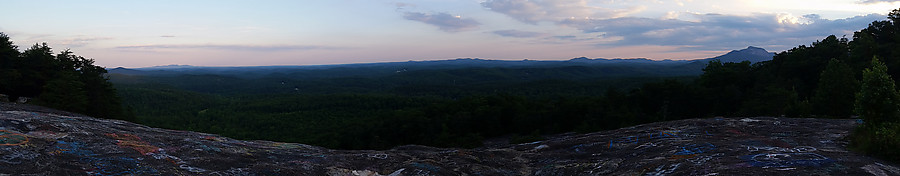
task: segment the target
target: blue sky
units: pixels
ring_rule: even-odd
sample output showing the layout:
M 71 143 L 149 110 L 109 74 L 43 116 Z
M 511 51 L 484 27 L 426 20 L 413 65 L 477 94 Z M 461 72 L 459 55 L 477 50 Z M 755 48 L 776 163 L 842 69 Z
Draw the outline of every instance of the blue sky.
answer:
M 782 51 L 801 44 L 808 44 L 831 34 L 852 36 L 852 32 L 864 28 L 872 21 L 883 20 L 890 10 L 900 8 L 900 0 L 578 0 L 314 0 L 258 1 L 208 0 L 144 1 L 52 1 L 4 1 L 4 10 L 0 12 L 0 32 L 7 33 L 22 50 L 38 42 L 46 42 L 57 51 L 69 48 L 79 55 L 95 59 L 97 64 L 108 67 L 140 67 L 175 64 L 211 66 L 306 65 L 470 58 L 513 60 L 563 60 L 576 57 L 607 58 L 694 59 L 707 58 L 752 45 L 775 51 Z

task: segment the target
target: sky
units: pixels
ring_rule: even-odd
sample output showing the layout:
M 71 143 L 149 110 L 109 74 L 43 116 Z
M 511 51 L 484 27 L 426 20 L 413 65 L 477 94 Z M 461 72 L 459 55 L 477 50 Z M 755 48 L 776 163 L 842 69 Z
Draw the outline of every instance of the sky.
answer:
M 81 56 L 94 59 L 97 65 L 108 67 L 144 67 L 175 64 L 209 66 L 311 65 L 479 58 L 503 60 L 565 60 L 578 57 L 601 58 L 638 58 L 683 60 L 709 58 L 749 46 L 757 46 L 776 52 L 811 43 L 831 35 L 852 37 L 852 32 L 864 28 L 873 21 L 886 19 L 887 12 L 900 8 L 900 0 L 414 0 L 242 0 L 163 0 L 141 1 L 101 0 L 44 0 L 40 1 L 5 1 L 0 16 L 0 31 L 8 35 L 22 51 L 35 43 L 46 42 L 58 52 L 67 48 Z

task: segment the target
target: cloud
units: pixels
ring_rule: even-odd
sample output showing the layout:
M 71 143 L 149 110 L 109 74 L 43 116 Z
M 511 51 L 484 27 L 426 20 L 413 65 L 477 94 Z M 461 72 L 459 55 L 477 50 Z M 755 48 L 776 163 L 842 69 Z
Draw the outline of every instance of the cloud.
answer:
M 167 38 L 173 38 L 177 36 L 171 35 L 162 35 L 158 37 Z
M 410 3 L 396 2 L 398 3 L 394 3 L 394 5 L 398 8 L 411 7 L 415 7 L 418 5 Z
M 569 19 L 559 22 L 558 24 L 576 28 L 585 33 L 598 33 L 608 36 L 622 37 L 622 39 L 608 44 L 623 45 L 670 45 L 704 47 L 708 49 L 724 49 L 747 46 L 753 44 L 788 43 L 805 42 L 823 38 L 828 35 L 842 35 L 864 28 L 869 22 L 886 19 L 883 15 L 874 14 L 834 20 L 822 19 L 819 15 L 811 14 L 798 17 L 786 14 L 756 14 L 745 16 L 714 14 L 691 14 L 697 20 L 689 21 L 674 19 L 660 19 L 629 17 L 606 19 Z
M 267 51 L 279 51 L 302 50 L 323 50 L 344 49 L 348 48 L 336 47 L 325 46 L 307 45 L 270 45 L 266 46 L 260 45 L 193 45 L 189 44 L 179 45 L 140 45 L 118 46 L 114 48 L 118 49 L 141 50 L 171 49 L 203 49 L 226 50 L 244 50 Z
M 517 30 L 497 30 L 499 31 L 494 31 L 491 33 L 498 35 L 506 37 L 525 38 L 531 38 L 538 37 L 546 35 L 545 33 L 534 32 Z
M 405 12 L 404 18 L 408 20 L 417 21 L 436 26 L 441 30 L 447 32 L 459 32 L 476 28 L 482 24 L 475 20 L 468 18 L 463 18 L 460 16 L 456 16 L 445 13 L 429 14 L 417 12 Z
M 519 21 L 531 24 L 536 24 L 542 21 L 558 22 L 565 19 L 576 18 L 610 18 L 623 17 L 629 14 L 639 12 L 645 9 L 644 7 L 634 7 L 626 9 L 611 9 L 600 7 L 589 6 L 586 0 L 488 0 L 481 3 L 482 6 L 496 12 L 504 14 Z
M 47 34 L 38 34 L 22 32 L 5 32 L 7 35 L 15 37 L 14 39 L 19 39 L 14 41 L 18 45 L 31 46 L 29 45 L 45 42 L 52 46 L 57 46 L 60 48 L 78 48 L 86 46 L 102 41 L 111 40 L 116 39 L 112 37 L 98 36 L 77 35 L 71 36 L 63 36 Z
M 392 4 L 395 6 L 395 10 L 400 11 L 407 10 L 405 9 L 411 8 L 415 8 L 418 6 L 415 4 L 409 3 L 397 2 Z
M 110 37 L 91 37 L 80 36 L 76 37 L 66 38 L 58 41 L 52 42 L 54 41 L 48 42 L 52 45 L 55 43 L 63 46 L 67 48 L 74 48 L 83 47 L 97 41 L 110 40 L 114 38 Z
M 900 0 L 863 0 L 858 2 L 858 3 L 863 4 L 868 4 L 885 3 L 893 3 L 900 2 Z
M 480 4 L 491 11 L 503 14 L 515 20 L 529 24 L 536 24 L 544 22 L 579 30 L 582 34 L 568 34 L 556 36 L 549 34 L 544 35 L 544 41 L 549 43 L 571 41 L 594 44 L 601 47 L 650 45 L 669 46 L 710 50 L 722 50 L 745 47 L 749 45 L 770 46 L 774 43 L 785 44 L 785 47 L 821 39 L 829 35 L 852 35 L 852 31 L 864 28 L 873 21 L 886 19 L 884 15 L 872 14 L 841 19 L 823 19 L 820 15 L 812 14 L 799 16 L 783 13 L 758 13 L 746 15 L 738 15 L 707 13 L 707 14 L 671 11 L 657 18 L 635 17 L 630 15 L 645 10 L 644 6 L 638 6 L 623 8 L 610 8 L 597 6 L 585 0 L 486 0 Z M 504 30 L 492 32 L 497 35 L 523 38 L 536 36 L 525 31 Z M 900 0 L 861 0 L 865 3 L 892 2 L 900 2 Z

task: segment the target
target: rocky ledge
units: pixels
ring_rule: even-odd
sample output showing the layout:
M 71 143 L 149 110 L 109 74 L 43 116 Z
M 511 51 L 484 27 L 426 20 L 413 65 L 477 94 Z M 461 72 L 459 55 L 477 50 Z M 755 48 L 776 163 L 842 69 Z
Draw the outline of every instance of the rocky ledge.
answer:
M 848 151 L 846 137 L 857 124 L 857 120 L 781 118 L 770 117 L 693 119 L 655 123 L 596 133 L 563 135 L 539 142 L 515 145 L 503 145 L 473 149 L 436 148 L 423 146 L 403 146 L 384 151 L 360 150 L 334 150 L 302 144 L 261 141 L 242 141 L 210 134 L 154 128 L 123 121 L 92 118 L 81 115 L 20 105 L 2 104 L 0 108 L 0 175 L 286 175 L 900 175 L 900 169 L 892 164 Z

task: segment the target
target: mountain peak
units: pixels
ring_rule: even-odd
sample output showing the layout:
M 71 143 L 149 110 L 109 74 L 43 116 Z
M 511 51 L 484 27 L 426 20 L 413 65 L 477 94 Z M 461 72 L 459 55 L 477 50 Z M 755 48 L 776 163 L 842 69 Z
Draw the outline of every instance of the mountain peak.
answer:
M 745 49 L 742 50 L 765 50 L 765 49 L 758 47 L 753 46 L 749 46 Z
M 753 63 L 771 60 L 774 57 L 775 53 L 769 52 L 763 48 L 752 46 L 748 46 L 747 48 L 739 50 L 733 50 L 723 55 L 707 59 L 703 59 L 704 63 L 710 60 L 719 60 L 723 62 L 733 62 L 737 63 L 738 62 L 749 61 Z
M 772 54 L 763 48 L 751 46 L 749 46 L 745 49 L 733 51 L 734 52 L 738 52 L 750 54 L 755 55 L 757 55 L 764 56 Z

